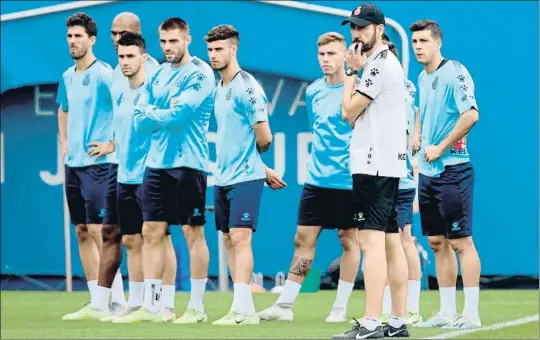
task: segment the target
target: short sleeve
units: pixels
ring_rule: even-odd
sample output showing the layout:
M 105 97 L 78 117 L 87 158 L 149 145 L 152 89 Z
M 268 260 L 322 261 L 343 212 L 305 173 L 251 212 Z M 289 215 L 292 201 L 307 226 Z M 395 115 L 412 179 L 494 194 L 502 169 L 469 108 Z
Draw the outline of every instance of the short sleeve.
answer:
M 474 83 L 472 78 L 466 68 L 462 64 L 457 64 L 456 67 L 454 79 L 452 80 L 453 86 L 453 98 L 456 106 L 460 114 L 462 114 L 467 111 L 474 108 L 474 109 L 478 110 L 478 108 L 474 92 Z
M 67 96 L 67 92 L 65 84 L 65 80 L 62 76 L 62 79 L 60 80 L 57 92 L 56 102 L 59 106 L 64 112 L 68 112 L 69 108 Z
M 388 77 L 387 72 L 392 71 L 385 68 L 383 68 L 381 64 L 377 62 L 373 62 L 367 65 L 358 84 L 357 83 L 356 90 L 357 92 L 364 95 L 372 100 L 373 100 L 381 93 L 384 88 L 386 78 Z
M 246 115 L 249 120 L 251 125 L 254 125 L 260 122 L 268 121 L 268 107 L 267 98 L 265 94 L 263 89 L 259 86 L 253 86 L 250 84 L 244 89 L 241 97 L 242 99 L 242 104 Z

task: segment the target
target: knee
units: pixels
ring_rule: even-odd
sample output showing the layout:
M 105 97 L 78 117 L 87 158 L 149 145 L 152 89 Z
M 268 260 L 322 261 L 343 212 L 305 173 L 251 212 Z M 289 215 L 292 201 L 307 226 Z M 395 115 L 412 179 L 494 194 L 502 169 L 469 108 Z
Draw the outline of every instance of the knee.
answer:
M 122 238 L 123 244 L 125 245 L 128 252 L 135 252 L 140 251 L 143 243 L 143 241 L 140 235 L 124 235 Z
M 194 244 L 201 241 L 205 239 L 204 234 L 204 230 L 203 226 L 183 226 L 182 228 L 184 236 L 186 240 L 188 248 Z
M 98 238 L 102 237 L 102 225 L 96 225 L 92 224 L 87 226 L 89 235 L 93 238 Z
M 308 233 L 301 231 L 297 231 L 295 235 L 294 242 L 295 248 L 298 249 L 311 249 L 315 247 L 316 239 L 316 237 L 314 237 Z
M 473 246 L 472 238 L 470 237 L 464 237 L 466 238 L 455 239 L 449 240 L 450 245 L 453 250 L 459 254 L 461 254 L 465 251 Z
M 160 224 L 148 223 L 143 223 L 142 234 L 145 245 L 146 244 L 154 245 L 162 242 L 165 237 L 165 231 L 166 227 Z
M 347 252 L 350 251 L 358 250 L 359 248 L 358 242 L 357 233 L 356 229 L 352 230 L 340 230 L 338 231 L 338 235 L 340 239 L 343 250 Z
M 435 236 L 433 237 L 429 237 L 428 239 L 429 245 L 432 250 L 435 254 L 445 251 L 448 247 L 449 245 L 447 240 L 442 236 Z
M 76 235 L 79 242 L 84 242 L 88 240 L 90 236 L 89 233 L 87 225 L 83 224 L 81 224 L 76 226 Z
M 241 247 L 247 245 L 251 245 L 252 234 L 250 229 L 240 229 L 236 230 L 231 230 L 230 234 L 229 234 L 231 245 L 232 248 L 236 248 Z
M 401 242 L 403 246 L 403 248 L 414 248 L 415 246 L 415 244 L 413 238 L 411 234 L 406 232 L 402 232 L 404 233 L 401 233 Z
M 103 225 L 101 229 L 101 234 L 103 242 L 108 243 L 119 243 L 121 239 L 120 235 L 119 235 L 117 227 L 113 225 Z
M 232 248 L 232 240 L 229 233 L 225 233 L 223 234 L 224 238 L 224 243 L 227 250 L 231 250 Z

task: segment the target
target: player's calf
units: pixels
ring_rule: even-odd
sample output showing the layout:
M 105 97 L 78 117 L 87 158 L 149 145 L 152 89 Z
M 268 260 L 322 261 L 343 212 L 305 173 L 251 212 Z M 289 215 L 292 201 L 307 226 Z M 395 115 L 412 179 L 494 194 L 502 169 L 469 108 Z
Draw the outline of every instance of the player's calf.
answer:
M 141 233 L 133 235 L 124 235 L 121 240 L 126 247 L 128 272 L 129 280 L 129 292 L 128 307 L 131 309 L 135 309 L 141 307 L 143 303 L 144 287 L 144 276 L 142 262 L 142 253 L 143 239 Z
M 480 321 L 478 309 L 479 299 L 479 285 L 481 269 L 480 259 L 471 236 L 450 240 L 451 247 L 458 255 L 461 264 L 465 299 L 465 303 L 463 313 L 467 318 L 472 327 L 480 326 Z M 448 326 L 448 328 L 464 328 L 467 323 L 460 319 L 455 327 Z
M 401 328 L 406 322 L 406 309 L 407 289 L 408 273 L 407 262 L 404 251 L 402 246 L 400 237 L 398 233 L 386 233 L 386 247 L 387 269 L 388 281 L 391 287 L 392 311 L 388 324 L 395 328 Z
M 79 248 L 80 257 L 87 281 L 95 281 L 96 287 L 99 273 L 99 250 L 95 244 L 94 239 L 90 233 L 87 224 L 77 224 L 76 227 L 76 234 L 78 242 Z M 90 291 L 92 295 L 92 290 L 90 290 Z
M 407 261 L 408 273 L 407 309 L 407 324 L 413 324 L 423 321 L 419 311 L 419 304 L 421 285 L 421 272 L 419 255 L 411 233 L 411 224 L 405 225 L 401 234 L 401 241 Z
M 166 222 L 144 222 L 142 230 L 143 241 L 143 269 L 145 280 L 145 288 L 143 308 L 152 313 L 159 313 L 161 306 L 159 299 L 161 291 L 162 281 L 165 265 L 165 248 L 166 232 L 168 225 Z

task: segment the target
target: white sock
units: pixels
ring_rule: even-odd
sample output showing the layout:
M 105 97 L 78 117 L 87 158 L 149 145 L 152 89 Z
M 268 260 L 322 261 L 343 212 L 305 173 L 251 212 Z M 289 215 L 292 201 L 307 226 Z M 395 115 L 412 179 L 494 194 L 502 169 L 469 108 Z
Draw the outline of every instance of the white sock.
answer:
M 175 293 L 176 289 L 175 285 L 163 285 L 162 288 L 161 301 L 162 307 L 174 309 L 175 307 Z
M 206 287 L 207 279 L 190 279 L 191 283 L 191 288 L 190 299 L 188 304 L 188 308 L 192 308 L 202 313 L 205 313 L 204 307 L 204 303 L 203 303 L 205 291 Z
M 110 288 L 103 287 L 98 285 L 95 289 L 95 294 L 93 295 L 91 300 L 90 307 L 96 310 L 103 311 L 107 310 L 109 309 L 108 305 L 111 292 Z
M 230 310 L 229 312 L 236 312 L 237 310 L 238 298 L 237 294 L 234 294 L 233 292 L 233 298 Z M 233 286 L 234 288 L 234 284 L 233 282 Z
M 354 283 L 341 280 L 339 280 L 338 285 L 336 298 L 333 306 L 332 309 L 337 309 L 346 310 L 347 308 L 348 301 L 353 289 L 354 285 Z
M 464 307 L 463 313 L 469 317 L 473 320 L 479 319 L 478 307 L 479 303 L 479 287 L 464 287 L 465 302 Z
M 421 282 L 417 280 L 409 280 L 408 283 L 407 307 L 407 311 L 415 313 L 419 313 L 419 302 L 421 287 Z
M 292 308 L 292 305 L 296 299 L 300 291 L 302 285 L 290 280 L 286 280 L 284 285 L 283 290 L 275 304 L 283 308 Z
M 245 283 L 235 283 L 233 287 L 234 287 L 234 295 L 237 296 L 237 302 L 235 308 L 237 313 L 242 314 L 249 316 L 253 316 L 255 313 L 255 309 L 252 296 L 251 288 L 249 284 Z
M 390 286 L 386 286 L 384 287 L 383 300 L 382 313 L 385 313 L 390 314 L 392 311 L 392 306 L 391 293 Z
M 123 283 L 123 279 L 121 274 L 120 271 L 117 271 L 111 289 L 112 287 L 111 294 L 111 301 L 114 302 L 118 303 L 123 306 L 127 306 L 127 303 L 125 295 Z
M 95 293 L 95 291 L 98 285 L 98 280 L 90 280 L 92 281 L 87 281 L 87 284 L 90 295 L 91 300 L 92 298 Z
M 143 303 L 144 289 L 144 282 L 134 282 L 130 281 L 129 284 L 129 292 L 128 307 L 133 308 L 137 307 L 141 307 Z
M 439 287 L 440 297 L 440 313 L 446 316 L 454 317 L 457 313 L 456 302 L 456 287 Z
M 362 325 L 367 329 L 370 331 L 372 331 L 376 329 L 377 327 L 381 325 L 381 320 L 377 318 L 368 317 L 364 317 L 362 320 Z
M 152 313 L 158 313 L 161 308 L 160 296 L 161 292 L 162 280 L 158 279 L 144 279 L 144 288 L 145 292 L 144 293 L 143 308 Z
M 405 317 L 398 317 L 391 315 L 389 320 L 389 324 L 391 327 L 398 328 L 402 326 L 406 323 L 406 321 Z

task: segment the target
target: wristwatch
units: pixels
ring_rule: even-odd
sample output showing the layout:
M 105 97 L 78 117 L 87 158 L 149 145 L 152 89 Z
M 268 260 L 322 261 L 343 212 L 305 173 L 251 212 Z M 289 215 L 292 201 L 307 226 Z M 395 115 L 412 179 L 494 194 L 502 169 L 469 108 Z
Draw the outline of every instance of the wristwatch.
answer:
M 357 75 L 358 73 L 358 71 L 350 67 L 346 69 L 346 75 L 348 76 Z

